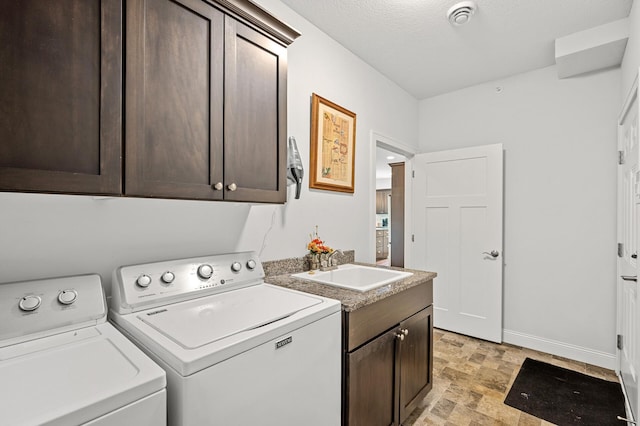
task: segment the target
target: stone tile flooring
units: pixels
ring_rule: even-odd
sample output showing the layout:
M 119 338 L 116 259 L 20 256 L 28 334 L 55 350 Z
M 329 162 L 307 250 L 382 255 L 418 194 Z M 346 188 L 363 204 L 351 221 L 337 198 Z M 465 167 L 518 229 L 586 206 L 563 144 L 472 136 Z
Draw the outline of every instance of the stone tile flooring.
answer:
M 614 371 L 508 344 L 497 344 L 441 330 L 434 330 L 434 388 L 405 422 L 403 426 L 442 425 L 453 426 L 500 425 L 539 426 L 552 424 L 513 408 L 503 403 L 524 359 L 528 357 L 611 381 L 619 382 Z

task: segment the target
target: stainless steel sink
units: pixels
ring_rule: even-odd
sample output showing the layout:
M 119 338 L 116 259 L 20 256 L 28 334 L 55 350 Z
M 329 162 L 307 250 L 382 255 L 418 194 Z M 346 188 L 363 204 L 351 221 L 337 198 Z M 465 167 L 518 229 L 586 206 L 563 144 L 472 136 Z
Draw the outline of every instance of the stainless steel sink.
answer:
M 368 291 L 397 281 L 403 279 L 412 275 L 412 273 L 373 267 L 350 264 L 340 265 L 337 269 L 326 271 L 312 271 L 291 275 L 294 277 L 329 285 L 362 292 Z

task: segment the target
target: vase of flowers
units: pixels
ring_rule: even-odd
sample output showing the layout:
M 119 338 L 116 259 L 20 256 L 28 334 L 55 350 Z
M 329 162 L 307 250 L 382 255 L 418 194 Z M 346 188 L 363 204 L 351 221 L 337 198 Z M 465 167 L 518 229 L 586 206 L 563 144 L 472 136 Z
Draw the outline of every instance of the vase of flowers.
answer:
M 308 252 L 307 257 L 310 270 L 316 270 L 320 267 L 324 267 L 328 266 L 329 256 L 334 250 L 334 249 L 325 244 L 324 241 L 319 238 L 318 232 L 318 228 L 316 225 L 315 233 L 310 235 L 310 241 L 307 245 Z

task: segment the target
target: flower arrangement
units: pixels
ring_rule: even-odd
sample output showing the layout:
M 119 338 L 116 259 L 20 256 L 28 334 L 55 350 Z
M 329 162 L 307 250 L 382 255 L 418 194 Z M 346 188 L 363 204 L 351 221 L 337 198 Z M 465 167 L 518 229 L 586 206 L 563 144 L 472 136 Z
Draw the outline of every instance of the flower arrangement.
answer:
M 318 226 L 315 227 L 315 233 L 309 235 L 311 240 L 307 245 L 309 252 L 307 259 L 309 264 L 309 268 L 312 272 L 320 267 L 325 267 L 329 265 L 330 259 L 330 254 L 334 252 L 334 249 L 327 245 L 325 243 L 318 235 Z
M 307 248 L 311 254 L 328 254 L 333 253 L 334 249 L 326 245 L 325 245 L 324 241 L 319 238 L 318 232 L 318 228 L 316 225 L 315 234 L 310 234 L 311 241 L 307 244 Z

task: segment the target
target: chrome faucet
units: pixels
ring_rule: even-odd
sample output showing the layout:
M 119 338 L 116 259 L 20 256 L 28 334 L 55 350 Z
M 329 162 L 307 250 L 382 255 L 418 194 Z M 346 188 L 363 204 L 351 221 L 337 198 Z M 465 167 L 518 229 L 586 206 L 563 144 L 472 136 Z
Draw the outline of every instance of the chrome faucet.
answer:
M 321 271 L 328 271 L 332 270 L 337 269 L 337 261 L 336 264 L 333 264 L 333 256 L 337 253 L 341 253 L 339 254 L 344 255 L 343 251 L 339 249 L 336 249 L 328 256 L 327 261 L 327 265 L 320 268 Z

